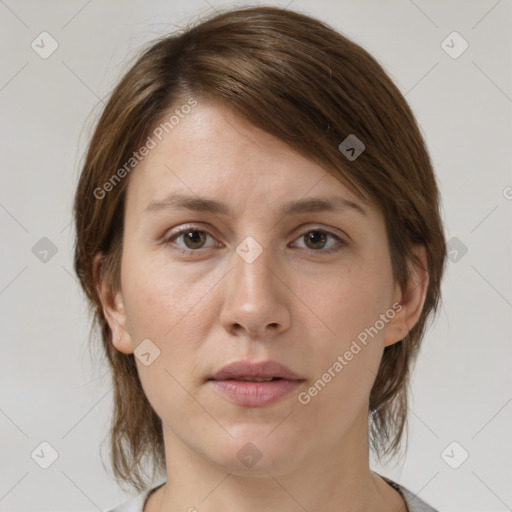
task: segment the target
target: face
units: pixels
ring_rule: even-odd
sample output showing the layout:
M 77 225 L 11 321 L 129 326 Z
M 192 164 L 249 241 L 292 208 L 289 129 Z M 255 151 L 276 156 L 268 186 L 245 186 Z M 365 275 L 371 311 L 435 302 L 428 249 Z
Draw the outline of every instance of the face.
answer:
M 120 286 L 112 306 L 105 306 L 117 350 L 127 354 L 135 352 L 138 371 L 146 396 L 163 422 L 165 442 L 234 473 L 254 472 L 281 474 L 367 438 L 368 398 L 385 346 L 401 340 L 417 319 L 424 300 L 424 287 L 412 287 L 406 298 L 394 284 L 384 221 L 380 211 L 364 203 L 323 168 L 293 151 L 279 140 L 251 125 L 224 105 L 201 102 L 155 146 L 132 173 L 127 191 Z M 257 363 L 274 360 L 293 372 L 295 379 L 285 378 L 271 384 L 210 379 L 227 364 L 241 361 Z M 325 209 L 310 201 L 314 198 L 335 202 L 339 209 Z M 189 199 L 189 206 L 179 205 L 177 194 Z M 253 468 L 246 456 L 261 458 Z M 200 203 L 199 197 L 216 203 Z

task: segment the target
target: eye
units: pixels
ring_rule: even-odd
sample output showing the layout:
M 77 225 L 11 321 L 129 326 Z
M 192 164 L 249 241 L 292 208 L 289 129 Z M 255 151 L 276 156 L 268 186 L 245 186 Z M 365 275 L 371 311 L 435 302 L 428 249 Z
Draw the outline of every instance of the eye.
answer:
M 297 240 L 304 240 L 307 249 L 318 252 L 330 253 L 344 247 L 348 244 L 338 236 L 333 233 L 324 230 L 316 229 L 312 229 L 302 234 Z M 336 243 L 328 249 L 322 250 L 326 245 L 329 238 L 333 239 Z
M 320 229 L 310 229 L 302 234 L 297 240 L 304 240 L 306 245 L 305 249 L 316 252 L 330 253 L 342 249 L 348 244 L 337 235 L 328 231 Z M 189 253 L 196 252 L 200 249 L 209 248 L 204 244 L 208 237 L 215 239 L 206 231 L 193 226 L 187 226 L 171 235 L 165 239 L 165 243 L 177 246 L 182 252 Z M 335 241 L 330 248 L 324 249 L 328 242 L 329 238 Z M 208 247 L 219 247 L 223 244 L 216 242 Z M 175 242 L 181 239 L 184 245 Z
M 193 252 L 204 247 L 205 240 L 209 237 L 213 238 L 207 231 L 198 229 L 190 226 L 184 228 L 168 237 L 164 242 L 170 244 L 177 240 L 182 239 L 185 245 L 175 244 L 185 252 Z

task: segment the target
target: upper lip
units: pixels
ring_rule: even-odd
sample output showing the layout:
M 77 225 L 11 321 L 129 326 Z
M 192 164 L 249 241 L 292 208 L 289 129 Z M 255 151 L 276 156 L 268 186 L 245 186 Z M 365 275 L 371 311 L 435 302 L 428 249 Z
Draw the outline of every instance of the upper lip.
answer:
M 271 360 L 260 362 L 236 361 L 224 366 L 211 377 L 210 380 L 222 380 L 242 378 L 281 378 L 291 380 L 303 380 L 303 378 L 279 362 Z

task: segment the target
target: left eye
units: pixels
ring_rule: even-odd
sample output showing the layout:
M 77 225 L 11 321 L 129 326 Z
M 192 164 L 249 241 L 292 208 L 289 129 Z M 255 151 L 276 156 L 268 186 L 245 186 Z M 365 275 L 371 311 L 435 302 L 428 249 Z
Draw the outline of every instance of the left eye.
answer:
M 332 247 L 322 252 L 330 252 L 336 249 L 336 245 L 339 245 L 341 247 L 347 245 L 341 238 L 334 234 L 326 231 L 320 230 L 310 230 L 301 235 L 297 240 L 304 240 L 306 244 L 310 244 L 314 247 L 306 247 L 306 249 L 310 249 L 314 251 L 321 249 L 323 249 L 326 244 L 326 242 L 329 238 L 333 239 L 337 242 L 334 247 Z
M 317 252 L 325 247 L 329 238 L 335 240 L 334 249 L 332 246 L 322 252 L 329 252 L 345 246 L 347 244 L 341 238 L 334 234 L 323 230 L 315 229 L 304 232 L 297 240 L 304 240 L 307 249 Z M 205 248 L 204 243 L 208 236 L 215 240 L 207 231 L 189 227 L 181 230 L 175 233 L 164 241 L 169 244 L 179 239 L 183 239 L 185 246 L 177 244 L 176 245 L 185 251 L 194 252 L 198 249 Z

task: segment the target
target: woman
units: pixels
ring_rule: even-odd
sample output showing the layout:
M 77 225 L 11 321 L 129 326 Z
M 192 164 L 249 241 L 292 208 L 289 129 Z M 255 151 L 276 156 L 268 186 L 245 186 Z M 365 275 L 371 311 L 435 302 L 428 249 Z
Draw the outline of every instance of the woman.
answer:
M 75 269 L 91 307 L 112 372 L 115 404 L 111 433 L 114 476 L 136 488 L 140 495 L 112 511 L 236 510 L 325 511 L 433 511 L 430 506 L 402 486 L 369 470 L 369 448 L 381 459 L 398 453 L 406 422 L 409 374 L 424 335 L 427 318 L 437 311 L 445 259 L 445 243 L 436 180 L 424 142 L 409 106 L 380 65 L 362 48 L 319 21 L 297 12 L 267 6 L 226 11 L 151 44 L 116 86 L 91 139 L 77 189 L 74 208 L 76 223 Z M 166 479 L 162 485 L 151 488 L 155 472 Z M 143 472 L 148 462 L 154 470 L 148 481 Z

